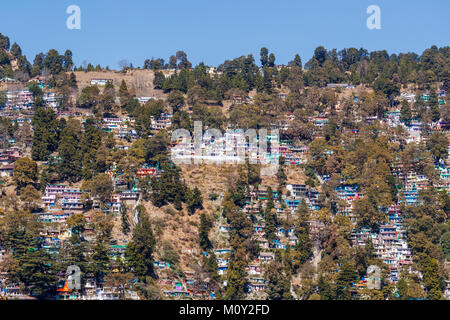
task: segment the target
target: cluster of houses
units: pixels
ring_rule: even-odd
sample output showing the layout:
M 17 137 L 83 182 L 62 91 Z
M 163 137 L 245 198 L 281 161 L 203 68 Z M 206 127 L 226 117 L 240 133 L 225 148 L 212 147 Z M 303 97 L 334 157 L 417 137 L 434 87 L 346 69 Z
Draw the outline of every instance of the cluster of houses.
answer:
M 285 164 L 296 165 L 306 163 L 306 155 L 309 149 L 309 145 L 300 145 L 298 146 L 293 144 L 292 140 L 281 140 L 279 148 L 280 156 L 283 156 Z
M 215 295 L 214 292 L 210 291 L 208 282 L 202 282 L 196 279 L 195 272 L 189 269 L 183 271 L 183 277 L 179 280 L 174 280 L 167 277 L 167 273 L 164 273 L 164 269 L 169 268 L 167 266 L 161 267 L 160 266 L 157 270 L 160 276 L 158 281 L 163 293 L 166 297 L 175 298 L 215 299 Z
M 406 239 L 406 232 L 402 225 L 403 218 L 398 205 L 392 205 L 387 209 L 388 223 L 383 225 L 380 225 L 377 233 L 372 233 L 368 228 L 355 229 L 352 233 L 352 239 L 353 245 L 362 246 L 366 246 L 368 239 L 372 242 L 374 249 L 374 255 L 390 267 L 390 278 L 391 282 L 396 283 L 399 279 L 399 273 L 402 268 L 406 267 L 412 263 L 412 254 Z
M 104 131 L 113 133 L 115 138 L 128 140 L 132 140 L 137 138 L 137 132 L 134 125 L 136 120 L 133 117 L 127 116 L 120 117 L 116 116 L 116 117 L 103 118 L 100 123 L 95 124 Z M 157 117 L 151 116 L 151 129 L 156 131 L 169 129 L 171 127 L 173 114 L 171 113 L 164 113 Z M 87 120 L 82 119 L 83 124 Z
M 83 282 L 82 290 L 71 289 L 68 285 L 64 272 L 59 274 L 60 279 L 57 285 L 56 296 L 56 300 L 120 300 L 124 299 L 129 300 L 141 300 L 137 293 L 137 292 L 121 286 L 119 287 L 114 286 L 98 285 L 93 275 L 88 275 Z
M 342 184 L 334 189 L 337 195 L 338 200 L 340 200 L 339 214 L 349 217 L 352 222 L 356 222 L 356 218 L 353 213 L 354 206 L 353 203 L 357 200 L 363 196 L 359 189 L 358 185 Z
M 399 202 L 404 202 L 409 205 L 417 203 L 420 191 L 426 189 L 430 184 L 430 179 L 424 174 L 419 174 L 414 171 L 409 171 L 405 174 L 402 169 L 403 169 L 403 165 L 401 163 L 397 163 L 392 169 L 393 175 L 399 179 L 402 183 L 401 188 L 401 195 Z M 442 191 L 447 191 L 448 193 L 450 182 L 450 177 L 449 173 L 450 167 L 443 161 L 439 161 L 441 162 L 435 164 L 435 168 L 439 176 L 439 180 L 433 184 L 437 190 Z
M 265 134 L 249 133 L 242 130 L 229 128 L 225 133 L 206 131 L 205 135 L 198 141 L 185 136 L 180 137 L 171 144 L 171 151 L 172 159 L 178 163 L 188 164 L 192 162 L 196 163 L 211 163 L 216 164 L 231 163 L 235 164 L 244 163 L 246 159 L 258 163 L 277 163 L 281 155 L 280 150 L 279 136 L 275 133 Z M 289 152 L 287 144 L 284 149 L 284 153 Z M 248 141 L 245 137 L 249 137 Z
M 4 106 L 0 106 L 0 110 L 14 111 L 18 111 L 31 110 L 34 108 L 34 101 L 32 92 L 28 89 L 23 89 L 19 90 L 11 90 L 5 92 L 6 102 Z M 57 112 L 61 104 L 62 96 L 56 93 L 52 92 L 45 92 L 43 96 L 43 100 L 46 106 L 53 109 Z
M 6 98 L 6 102 L 3 108 L 7 110 L 18 110 L 16 111 L 24 110 L 28 110 L 33 108 L 34 102 L 32 94 L 28 89 L 22 89 L 24 90 L 7 91 L 5 94 Z
M 11 147 L 13 148 L 0 149 L 0 177 L 11 177 L 13 174 L 14 166 L 14 162 L 23 156 L 19 148 L 15 147 Z
M 54 208 L 58 205 L 60 206 L 62 210 L 69 211 L 76 211 L 83 210 L 82 192 L 79 188 L 75 188 L 64 185 L 48 185 L 45 189 L 44 193 L 42 197 L 42 202 L 45 207 L 49 209 Z
M 134 139 L 137 137 L 137 133 L 134 127 L 135 120 L 131 117 L 112 117 L 108 118 L 103 118 L 101 125 L 102 130 L 106 132 L 112 132 L 116 138 L 121 139 Z
M 151 129 L 156 131 L 169 129 L 171 127 L 172 123 L 173 114 L 171 113 L 163 113 L 157 117 L 153 116 L 151 116 Z

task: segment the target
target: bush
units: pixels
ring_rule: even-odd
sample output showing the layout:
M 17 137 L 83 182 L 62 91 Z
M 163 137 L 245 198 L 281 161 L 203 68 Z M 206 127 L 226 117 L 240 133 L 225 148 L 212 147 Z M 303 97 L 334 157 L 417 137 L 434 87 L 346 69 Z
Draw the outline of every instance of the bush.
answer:
M 209 195 L 209 199 L 212 201 L 216 201 L 218 199 L 218 195 L 214 193 L 212 193 Z

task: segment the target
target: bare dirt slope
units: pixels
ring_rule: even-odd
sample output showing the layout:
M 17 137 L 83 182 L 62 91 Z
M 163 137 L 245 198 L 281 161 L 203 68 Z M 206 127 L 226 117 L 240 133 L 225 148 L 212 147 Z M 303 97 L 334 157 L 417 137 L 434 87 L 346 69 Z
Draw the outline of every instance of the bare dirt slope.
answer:
M 117 90 L 124 79 L 129 90 L 134 90 L 137 97 L 153 97 L 159 99 L 165 99 L 166 95 L 160 90 L 155 90 L 153 85 L 154 75 L 154 71 L 150 70 L 130 70 L 125 73 L 118 71 L 85 72 L 81 71 L 74 72 L 76 76 L 78 87 L 80 91 L 85 87 L 89 85 L 92 79 L 101 79 L 112 80 Z

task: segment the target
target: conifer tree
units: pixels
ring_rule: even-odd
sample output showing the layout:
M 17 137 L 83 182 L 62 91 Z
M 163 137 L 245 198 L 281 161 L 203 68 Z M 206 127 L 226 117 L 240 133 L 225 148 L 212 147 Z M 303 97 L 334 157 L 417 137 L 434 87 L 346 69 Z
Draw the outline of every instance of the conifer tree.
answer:
M 130 224 L 128 215 L 127 210 L 128 212 L 126 205 L 124 204 L 122 204 L 120 208 L 122 232 L 126 235 L 129 233 L 130 229 Z
M 309 226 L 308 222 L 310 219 L 310 213 L 305 201 L 301 201 L 301 202 L 297 210 L 297 219 L 294 232 L 298 238 L 296 245 L 295 244 L 296 257 L 301 264 L 308 260 L 312 255 L 312 243 L 309 232 Z
M 140 204 L 136 209 L 138 212 L 138 222 L 134 229 L 132 239 L 127 246 L 125 254 L 128 265 L 133 271 L 133 272 L 140 280 L 145 282 L 147 277 L 151 277 L 155 278 L 156 276 L 153 265 L 153 253 L 156 241 L 154 237 L 152 229 L 146 209 Z
M 203 212 L 200 216 L 199 238 L 199 240 L 201 249 L 205 251 L 206 251 L 212 247 L 212 245 L 208 235 L 209 232 L 212 227 L 212 221 L 209 219 L 207 217 Z

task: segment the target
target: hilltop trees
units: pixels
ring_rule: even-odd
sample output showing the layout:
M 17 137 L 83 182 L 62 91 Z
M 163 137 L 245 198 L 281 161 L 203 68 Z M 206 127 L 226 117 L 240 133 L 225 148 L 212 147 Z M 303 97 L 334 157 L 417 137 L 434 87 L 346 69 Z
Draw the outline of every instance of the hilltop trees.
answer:
M 261 64 L 263 71 L 263 79 L 257 79 L 257 84 L 258 92 L 265 92 L 270 94 L 272 92 L 273 80 L 278 76 L 278 72 L 275 68 L 275 55 L 272 53 L 269 54 L 268 48 L 262 47 L 260 53 L 260 57 Z M 259 74 L 256 76 L 259 77 Z
M 9 37 L 5 36 L 4 35 L 0 33 L 0 49 L 7 50 L 11 49 L 10 48 L 10 41 Z
M 10 52 L 15 58 L 17 58 L 22 55 L 22 51 L 19 45 L 18 45 L 15 41 L 11 47 Z
M 40 53 L 36 56 L 32 66 L 23 53 L 21 48 L 15 41 L 10 47 L 10 42 L 9 38 L 0 34 L 0 74 L 3 76 L 13 77 L 17 80 L 24 82 L 28 81 L 32 77 L 39 75 L 52 78 L 61 74 L 67 71 L 71 71 L 73 67 L 72 57 L 72 53 L 69 49 L 65 51 L 64 55 L 60 55 L 57 50 L 53 49 L 49 50 L 46 54 Z M 15 65 L 14 71 L 10 64 L 14 61 Z
M 150 61 L 150 59 L 146 59 L 144 62 L 143 68 L 146 69 L 159 70 L 165 68 L 166 66 L 164 63 L 164 59 L 160 58 L 156 59 L 152 58 Z
M 72 59 L 73 55 L 72 51 L 67 49 L 64 54 L 62 61 L 64 71 L 70 71 L 73 69 L 74 65 L 73 61 Z
M 63 71 L 63 60 L 61 56 L 59 55 L 58 51 L 57 51 L 53 49 L 49 50 L 45 58 L 42 63 L 43 68 L 45 68 L 49 73 L 53 75 L 58 74 Z
M 260 51 L 260 56 L 261 66 L 264 68 L 266 65 L 268 61 L 268 56 L 269 52 L 267 48 L 263 47 Z
M 188 69 L 192 67 L 192 65 L 187 58 L 187 54 L 183 51 L 177 51 L 176 53 L 176 57 L 179 62 L 178 63 L 178 69 Z

